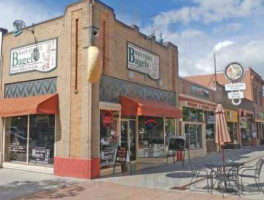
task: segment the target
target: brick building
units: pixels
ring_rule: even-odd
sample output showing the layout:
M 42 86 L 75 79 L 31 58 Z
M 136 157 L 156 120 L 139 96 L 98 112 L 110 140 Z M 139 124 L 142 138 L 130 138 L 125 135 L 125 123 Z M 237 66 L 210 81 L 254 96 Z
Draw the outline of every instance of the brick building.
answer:
M 3 38 L 3 57 L 0 93 L 1 97 L 0 106 L 1 126 L 0 143 L 1 163 L 2 167 L 53 173 L 63 176 L 69 176 L 83 178 L 94 178 L 104 174 L 111 173 L 115 158 L 115 149 L 120 145 L 129 148 L 131 162 L 152 162 L 163 161 L 168 147 L 165 139 L 168 134 L 175 135 L 179 129 L 176 119 L 181 118 L 181 112 L 178 108 L 178 50 L 176 46 L 170 43 L 158 43 L 154 36 L 147 36 L 140 33 L 138 26 L 129 26 L 117 20 L 113 9 L 99 1 L 86 0 L 67 6 L 63 16 L 37 24 L 28 29 L 34 29 L 34 36 L 31 31 L 23 30 L 23 33 L 16 37 L 11 33 L 5 34 Z M 93 84 L 87 83 L 88 49 L 92 44 L 100 49 L 100 57 L 102 61 L 103 75 L 98 83 Z M 36 49 L 39 54 L 36 58 L 35 53 Z
M 238 116 L 237 118 L 239 122 L 237 140 L 239 140 L 241 145 L 246 146 L 256 145 L 260 144 L 263 139 L 263 134 L 264 128 L 262 124 L 264 123 L 264 114 L 262 102 L 262 89 L 264 83 L 261 76 L 255 72 L 252 68 L 247 68 L 245 71 L 245 75 L 241 82 L 246 82 L 246 89 L 244 92 L 245 97 L 240 105 L 236 107 L 232 106 L 232 111 L 238 112 Z M 228 100 L 226 91 L 225 93 L 223 86 L 229 82 L 225 77 L 224 73 L 217 73 L 215 80 L 214 74 L 200 75 L 195 76 L 185 77 L 186 79 L 199 84 L 206 87 L 216 90 L 216 79 L 219 85 L 217 89 L 218 99 L 220 102 L 224 102 L 224 107 L 230 107 L 230 100 Z
M 216 98 L 215 91 L 202 86 L 193 82 L 189 81 L 184 78 L 180 78 L 179 84 L 180 86 L 179 96 L 180 106 L 182 110 L 183 117 L 180 123 L 181 131 L 180 131 L 182 135 L 186 135 L 187 146 L 189 146 L 190 150 L 190 155 L 193 157 L 203 156 L 207 153 L 216 151 L 216 147 L 214 139 L 214 134 L 215 130 L 214 123 L 215 123 L 214 116 L 214 112 L 216 108 Z

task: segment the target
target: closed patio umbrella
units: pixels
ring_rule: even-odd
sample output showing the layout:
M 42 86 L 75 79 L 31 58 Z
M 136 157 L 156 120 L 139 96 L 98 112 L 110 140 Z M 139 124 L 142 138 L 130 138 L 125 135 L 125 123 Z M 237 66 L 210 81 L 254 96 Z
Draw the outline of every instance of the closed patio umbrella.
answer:
M 225 116 L 225 112 L 222 105 L 220 104 L 218 104 L 216 108 L 215 115 L 215 123 L 216 129 L 215 136 L 215 143 L 218 144 L 221 149 L 223 162 L 225 162 L 225 157 L 224 148 L 223 148 L 226 143 L 230 143 L 231 141 L 230 135 L 228 130 L 226 121 Z

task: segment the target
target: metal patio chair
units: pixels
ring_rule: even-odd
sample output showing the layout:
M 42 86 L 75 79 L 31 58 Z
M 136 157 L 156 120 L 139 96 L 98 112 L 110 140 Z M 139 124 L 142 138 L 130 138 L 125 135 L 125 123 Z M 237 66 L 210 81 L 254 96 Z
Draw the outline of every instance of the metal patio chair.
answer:
M 243 182 L 243 178 L 248 178 L 255 179 L 255 182 L 257 186 L 259 191 L 261 191 L 264 195 L 264 191 L 262 187 L 261 188 L 260 180 L 260 176 L 262 168 L 264 163 L 264 159 L 259 159 L 256 164 L 255 166 L 246 166 L 239 169 L 242 170 L 240 174 L 239 172 L 239 175 L 241 183 L 241 187 L 242 193 L 244 189 Z M 248 172 L 249 171 L 255 172 L 250 174 L 248 174 L 244 172 Z
M 193 184 L 194 188 L 199 189 L 203 189 L 198 187 L 197 187 L 196 183 L 199 182 L 198 178 L 206 179 L 206 185 L 207 191 L 208 193 L 211 186 L 211 183 L 209 186 L 209 181 L 213 180 L 212 179 L 212 174 L 205 169 L 201 169 L 201 167 L 200 167 L 196 164 L 190 160 L 189 159 L 189 164 L 192 174 L 193 174 L 189 188 L 191 192 L 192 191 L 191 187 Z

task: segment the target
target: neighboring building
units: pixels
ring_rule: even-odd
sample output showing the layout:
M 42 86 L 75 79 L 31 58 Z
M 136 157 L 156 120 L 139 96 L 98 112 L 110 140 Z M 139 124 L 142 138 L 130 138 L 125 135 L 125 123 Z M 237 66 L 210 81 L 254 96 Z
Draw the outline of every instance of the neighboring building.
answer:
M 241 145 L 246 146 L 254 146 L 259 144 L 263 130 L 262 125 L 264 121 L 264 115 L 262 101 L 262 89 L 264 83 L 261 76 L 256 73 L 252 68 L 247 68 L 245 72 L 245 77 L 240 81 L 246 83 L 246 89 L 244 93 L 245 98 L 239 106 L 238 110 L 239 114 L 238 118 L 240 122 L 239 129 L 239 136 Z M 199 75 L 195 76 L 185 77 L 186 79 L 209 88 L 216 90 L 216 79 L 218 84 L 223 86 L 228 83 L 230 83 L 230 81 L 226 79 L 224 73 L 217 73 L 216 78 L 214 74 L 203 75 Z M 230 103 L 226 102 L 231 101 L 227 99 L 227 93 L 224 95 L 219 94 L 219 89 L 221 92 L 221 87 L 217 89 L 218 99 L 220 102 L 224 99 L 224 108 L 230 106 Z M 235 126 L 234 131 L 236 128 L 236 124 L 230 125 L 229 126 L 231 133 L 233 129 L 231 126 Z M 234 105 L 232 111 L 236 111 L 232 114 L 235 116 L 237 112 Z
M 154 36 L 147 36 L 140 33 L 137 26 L 129 26 L 117 20 L 113 9 L 98 1 L 85 0 L 68 6 L 63 16 L 34 25 L 34 33 L 37 40 L 36 45 L 31 31 L 24 30 L 22 34 L 15 38 L 11 32 L 3 37 L 3 63 L 1 77 L 1 88 L 0 115 L 2 119 L 0 139 L 0 155 L 4 155 L 1 163 L 3 167 L 37 171 L 81 178 L 95 178 L 101 175 L 112 173 L 115 157 L 115 151 L 118 145 L 129 147 L 130 159 L 134 162 L 163 162 L 166 154 L 167 146 L 166 139 L 168 135 L 174 136 L 179 129 L 176 119 L 181 118 L 181 110 L 177 108 L 179 103 L 178 64 L 178 50 L 176 46 L 170 43 L 157 43 Z M 103 69 L 103 74 L 99 83 L 91 84 L 87 82 L 87 73 L 88 59 L 87 50 L 94 40 L 94 45 L 100 49 Z M 37 47 L 39 51 L 39 60 L 33 53 Z
M 190 154 L 192 157 L 203 156 L 208 152 L 213 152 L 217 151 L 214 138 L 215 127 L 214 126 L 215 121 L 214 114 L 216 107 L 215 91 L 212 90 L 182 78 L 180 78 L 180 96 L 179 98 L 183 116 L 181 123 L 181 133 L 186 136 L 187 148 L 188 146 L 190 150 Z

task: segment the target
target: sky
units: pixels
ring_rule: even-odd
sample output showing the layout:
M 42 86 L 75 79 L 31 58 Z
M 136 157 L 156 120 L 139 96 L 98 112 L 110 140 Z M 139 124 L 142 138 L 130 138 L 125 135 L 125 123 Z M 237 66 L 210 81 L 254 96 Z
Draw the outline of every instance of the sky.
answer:
M 214 68 L 213 55 L 215 52 L 217 71 L 222 71 L 229 62 L 239 62 L 245 67 L 250 67 L 264 77 L 264 25 L 263 21 L 264 13 L 264 0 L 103 0 L 101 1 L 115 9 L 116 18 L 130 25 L 135 24 L 139 26 L 141 32 L 148 35 L 153 34 L 154 29 L 157 36 L 162 33 L 164 41 L 169 41 L 178 46 L 179 54 L 179 72 L 181 76 L 188 76 L 192 75 L 214 73 Z M 4 27 L 13 30 L 12 24 L 15 19 L 22 19 L 29 25 L 58 16 L 63 15 L 66 6 L 71 3 L 78 2 L 75 0 L 0 0 L 0 27 Z

